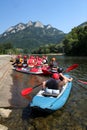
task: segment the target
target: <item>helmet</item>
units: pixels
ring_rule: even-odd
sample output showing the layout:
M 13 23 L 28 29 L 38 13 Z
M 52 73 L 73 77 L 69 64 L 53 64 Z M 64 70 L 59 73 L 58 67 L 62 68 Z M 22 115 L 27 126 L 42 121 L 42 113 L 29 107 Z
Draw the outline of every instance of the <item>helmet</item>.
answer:
M 58 68 L 58 73 L 62 73 L 63 72 L 63 68 Z
M 57 59 L 53 57 L 52 60 L 53 61 L 55 61 Z
M 24 56 L 24 59 L 28 58 L 26 57 L 28 56 Z
M 20 58 L 20 55 L 18 55 L 17 58 Z
M 59 79 L 59 74 L 58 73 L 54 73 L 52 76 L 53 79 Z

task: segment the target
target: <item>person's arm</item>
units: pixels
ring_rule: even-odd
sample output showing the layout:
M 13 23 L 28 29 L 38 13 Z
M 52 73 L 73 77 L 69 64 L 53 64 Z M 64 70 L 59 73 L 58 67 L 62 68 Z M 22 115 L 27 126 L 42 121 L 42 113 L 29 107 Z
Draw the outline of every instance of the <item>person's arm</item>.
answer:
M 71 82 L 73 79 L 74 78 L 69 78 L 65 76 L 61 73 L 60 72 L 60 76 L 67 82 Z
M 74 79 L 72 77 L 67 79 L 69 80 L 68 81 L 70 82 Z
M 42 88 L 45 89 L 46 87 L 46 81 L 44 81 L 42 85 Z

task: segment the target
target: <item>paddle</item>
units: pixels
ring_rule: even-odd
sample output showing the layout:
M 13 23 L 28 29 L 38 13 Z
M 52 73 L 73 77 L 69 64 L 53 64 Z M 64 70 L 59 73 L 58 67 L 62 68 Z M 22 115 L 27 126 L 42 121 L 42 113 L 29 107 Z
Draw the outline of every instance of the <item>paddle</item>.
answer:
M 21 95 L 24 96 L 25 96 L 33 91 L 33 89 L 34 89 L 41 85 L 43 83 L 41 83 L 37 85 L 32 88 L 26 88 L 21 91 Z
M 67 68 L 64 72 L 68 72 L 78 67 L 80 65 L 76 64 L 73 64 L 73 65 Z
M 87 82 L 86 81 L 78 80 L 80 82 L 84 84 L 87 84 Z
M 65 73 L 70 72 L 72 70 L 78 67 L 80 65 L 76 64 L 74 64 L 72 65 L 62 72 Z M 50 74 L 54 74 L 52 72 L 45 70 L 41 70 L 45 72 L 43 73 Z

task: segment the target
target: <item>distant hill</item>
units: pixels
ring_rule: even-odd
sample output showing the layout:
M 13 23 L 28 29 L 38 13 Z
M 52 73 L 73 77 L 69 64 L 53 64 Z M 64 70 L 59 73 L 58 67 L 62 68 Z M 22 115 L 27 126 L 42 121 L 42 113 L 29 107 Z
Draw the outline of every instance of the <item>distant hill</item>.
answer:
M 87 21 L 83 23 L 78 26 L 79 27 L 83 27 L 87 26 Z
M 65 54 L 71 56 L 69 55 L 74 56 L 87 56 L 87 22 L 85 22 L 81 24 L 80 25 L 72 29 L 73 30 L 69 33 L 67 35 L 63 41 L 64 49 Z
M 64 32 L 53 27 L 49 24 L 48 25 L 44 25 L 40 22 L 39 21 L 35 22 L 30 21 L 26 24 L 22 23 L 20 23 L 16 25 L 11 27 L 4 32 L 4 33 L 0 35 L 0 44 L 3 43 L 11 42 L 12 43 L 14 47 L 19 48 L 27 48 L 32 49 L 36 47 L 37 48 L 41 46 L 42 45 L 53 43 L 56 44 L 62 41 L 64 38 L 66 34 Z

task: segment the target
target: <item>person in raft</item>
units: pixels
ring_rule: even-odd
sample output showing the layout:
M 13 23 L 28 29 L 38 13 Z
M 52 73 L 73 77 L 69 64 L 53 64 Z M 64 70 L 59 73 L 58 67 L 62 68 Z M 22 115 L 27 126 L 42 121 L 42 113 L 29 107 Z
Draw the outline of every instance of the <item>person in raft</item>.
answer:
M 53 57 L 50 62 L 49 65 L 50 68 L 52 73 L 53 73 L 57 72 L 58 66 L 58 62 L 57 62 L 55 57 Z
M 27 58 L 26 54 L 23 58 L 23 62 L 22 65 L 24 68 L 28 67 Z
M 52 77 L 46 81 L 44 81 L 42 87 L 43 85 L 43 89 L 48 93 L 50 93 L 54 92 L 55 94 L 59 94 L 60 91 L 61 93 L 62 87 L 68 82 L 70 82 L 74 79 L 72 78 L 68 78 L 62 74 L 63 69 L 62 68 L 58 68 L 58 73 L 53 73 Z
M 15 67 L 22 67 L 22 62 L 21 64 L 20 57 L 21 59 L 20 55 L 18 55 L 15 60 L 15 61 L 12 65 Z

